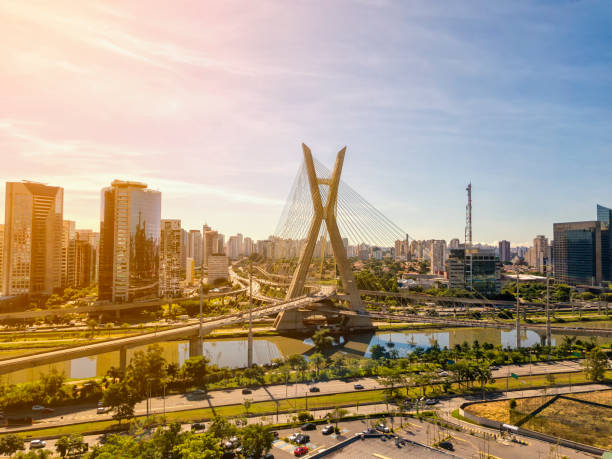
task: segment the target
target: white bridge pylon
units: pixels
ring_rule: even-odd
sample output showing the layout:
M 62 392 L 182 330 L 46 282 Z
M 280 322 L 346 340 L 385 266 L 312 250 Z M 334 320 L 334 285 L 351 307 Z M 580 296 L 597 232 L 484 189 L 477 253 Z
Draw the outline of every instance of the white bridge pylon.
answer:
M 350 326 L 367 327 L 372 326 L 367 316 L 362 315 L 365 311 L 361 298 L 338 226 L 336 215 L 336 207 L 338 199 L 338 189 L 346 150 L 346 146 L 338 152 L 331 178 L 321 178 L 317 176 L 311 150 L 303 143 L 304 163 L 308 179 L 313 208 L 313 214 L 307 235 L 306 242 L 300 253 L 299 260 L 286 295 L 286 301 L 295 298 L 303 294 L 306 279 L 322 224 L 325 223 L 342 282 L 343 288 L 348 295 L 349 305 L 352 310 L 361 314 L 352 317 Z M 276 322 L 277 329 L 286 328 L 302 328 L 303 324 L 298 326 L 299 317 L 299 311 L 289 311 L 280 315 Z M 327 201 L 324 206 L 322 201 L 320 186 L 327 186 Z M 284 317 L 286 314 L 291 315 L 291 319 Z M 292 322 L 290 327 L 287 322 Z

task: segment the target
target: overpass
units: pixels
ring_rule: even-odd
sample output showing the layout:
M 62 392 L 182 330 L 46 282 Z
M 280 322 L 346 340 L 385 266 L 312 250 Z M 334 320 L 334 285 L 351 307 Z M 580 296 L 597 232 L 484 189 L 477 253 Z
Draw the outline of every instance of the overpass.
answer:
M 120 365 L 124 368 L 127 363 L 126 359 L 127 349 L 163 341 L 190 338 L 190 355 L 198 355 L 201 350 L 199 343 L 199 321 L 170 329 L 133 336 L 120 338 L 74 347 L 61 349 L 7 359 L 0 361 L 0 374 L 5 374 L 10 372 L 47 364 L 113 351 L 120 351 Z M 331 297 L 325 293 L 311 296 L 303 296 L 284 302 L 260 307 L 253 309 L 253 319 L 305 307 L 312 303 L 326 300 Z M 202 334 L 205 335 L 218 328 L 248 322 L 249 313 L 238 313 L 216 317 L 203 321 Z
M 410 314 L 392 314 L 371 312 L 369 316 L 375 319 L 392 320 L 396 320 L 404 322 L 442 324 L 451 326 L 466 327 L 493 328 L 503 329 L 510 328 L 515 328 L 514 324 L 507 323 L 475 320 L 464 320 L 448 318 L 425 316 Z M 586 328 L 581 327 L 559 326 L 557 327 L 551 327 L 553 331 L 569 335 L 610 336 L 612 336 L 612 329 L 594 328 L 590 327 Z M 542 336 L 546 334 L 546 325 L 522 323 L 521 328 L 535 331 Z
M 69 314 L 97 313 L 113 311 L 117 314 L 123 310 L 158 307 L 170 302 L 175 303 L 180 303 L 188 301 L 199 300 L 199 295 L 195 296 L 179 298 L 158 299 L 147 301 L 141 301 L 129 303 L 101 304 L 97 304 L 86 306 L 81 306 L 70 308 L 57 308 L 41 310 L 16 312 L 4 313 L 0 313 L 0 321 L 5 320 L 35 319 L 43 317 L 58 316 Z M 235 297 L 242 294 L 247 293 L 247 289 L 241 289 L 239 290 L 202 295 L 204 300 L 229 297 Z
M 449 306 L 459 305 L 468 306 L 497 306 L 505 308 L 516 308 L 516 300 L 502 300 L 475 298 L 465 298 L 427 295 L 421 293 L 401 292 L 373 291 L 367 290 L 359 290 L 362 296 L 393 298 L 424 303 L 434 303 Z M 563 309 L 572 309 L 578 307 L 582 309 L 601 309 L 601 304 L 585 303 L 578 303 L 572 304 L 563 302 L 559 303 L 554 303 L 550 303 L 551 308 L 556 310 Z M 541 303 L 525 301 L 520 301 L 521 308 L 540 309 L 545 308 L 545 303 Z M 606 311 L 609 305 L 605 301 L 603 307 Z

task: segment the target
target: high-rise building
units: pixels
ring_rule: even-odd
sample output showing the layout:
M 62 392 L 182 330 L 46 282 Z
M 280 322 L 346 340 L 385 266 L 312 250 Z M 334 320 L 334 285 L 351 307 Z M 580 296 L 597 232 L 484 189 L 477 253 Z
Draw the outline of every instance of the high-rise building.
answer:
M 5 295 L 34 294 L 42 294 L 49 295 L 61 285 L 61 259 L 63 208 L 63 189 L 32 182 L 6 182 L 6 188 L 3 284 Z
M 605 207 L 601 205 L 597 204 L 596 208 L 597 214 L 597 220 L 601 222 L 606 225 L 607 228 L 610 228 L 612 221 L 612 209 Z
M 245 239 L 244 237 L 243 250 L 243 254 L 248 257 L 248 256 L 252 255 L 253 251 L 253 241 L 250 237 L 246 237 Z
M 238 236 L 230 236 L 229 240 L 228 241 L 228 247 L 227 254 L 230 260 L 234 260 L 240 257 L 240 242 Z
M 195 282 L 195 262 L 193 258 L 189 257 L 188 257 L 186 261 L 186 281 L 187 285 L 193 285 Z
M 446 240 L 432 240 L 430 250 L 431 257 L 430 266 L 430 274 L 441 274 L 445 272 L 445 264 Z
M 195 266 L 202 266 L 202 233 L 198 230 L 190 230 L 188 236 L 188 247 L 187 256 L 193 259 Z
M 485 296 L 495 295 L 499 293 L 501 289 L 501 274 L 499 257 L 496 256 L 494 249 L 482 249 L 476 248 L 466 249 L 461 247 L 458 249 L 451 249 L 451 253 L 448 260 L 449 282 L 449 287 L 452 288 L 464 289 L 469 291 L 474 290 Z
M 500 262 L 505 263 L 510 262 L 512 257 L 511 258 L 510 245 L 510 241 L 505 240 L 501 240 L 498 244 L 499 248 L 499 254 Z
M 205 231 L 203 239 L 203 263 L 205 267 L 208 267 L 208 260 L 210 256 L 215 253 L 219 253 L 218 246 L 218 231 L 209 230 Z
M 182 255 L 183 254 L 182 245 L 183 233 L 180 220 L 169 220 L 165 219 L 161 221 L 160 244 L 160 264 L 159 272 L 160 294 L 166 296 L 176 296 L 180 294 L 181 271 Z
M 458 238 L 454 238 L 449 241 L 448 249 L 458 249 L 460 246 L 460 241 Z
M 151 298 L 159 295 L 160 224 L 161 218 L 161 193 L 147 188 L 145 183 L 115 180 L 110 187 L 102 189 L 100 236 L 99 299 L 117 302 L 124 302 L 142 298 Z
M 208 276 L 207 280 L 208 284 L 212 284 L 216 281 L 221 279 L 224 280 L 228 280 L 229 275 L 228 272 L 228 257 L 223 254 L 211 254 L 208 258 Z
M 4 251 L 4 224 L 0 224 L 0 295 L 1 297 L 4 293 L 3 286 L 3 273 Z
M 69 270 L 73 269 L 74 260 L 70 258 L 70 246 L 76 238 L 76 225 L 74 221 L 64 220 L 62 228 L 62 236 L 61 269 L 61 287 L 64 288 L 70 286 L 72 286 L 68 279 L 69 275 Z M 73 252 L 71 256 L 75 256 Z
M 534 240 L 533 247 L 532 260 L 532 266 L 534 266 L 538 272 L 545 272 L 547 268 L 545 267 L 548 263 L 548 241 L 546 237 L 542 235 L 538 235 Z
M 554 261 L 554 276 L 556 281 L 572 285 L 591 285 L 610 280 L 610 237 L 608 227 L 602 221 L 587 221 L 583 222 L 554 223 L 553 227 L 554 237 L 553 257 Z
M 66 283 L 68 287 L 80 288 L 90 286 L 95 280 L 95 272 L 96 250 L 92 242 L 91 231 L 85 233 L 81 230 L 76 230 L 76 238 L 70 241 L 68 251 L 68 262 Z
M 99 232 L 95 232 L 90 229 L 77 229 L 76 234 L 77 240 L 85 241 L 89 244 L 91 252 L 90 256 L 91 258 L 91 264 L 89 267 L 90 273 L 84 276 L 90 278 L 89 282 L 93 283 L 98 281 L 99 250 L 100 234 Z
M 238 251 L 239 256 L 242 255 L 244 255 L 243 248 L 243 244 L 244 238 L 242 234 L 240 233 L 239 233 L 235 236 L 237 237 Z

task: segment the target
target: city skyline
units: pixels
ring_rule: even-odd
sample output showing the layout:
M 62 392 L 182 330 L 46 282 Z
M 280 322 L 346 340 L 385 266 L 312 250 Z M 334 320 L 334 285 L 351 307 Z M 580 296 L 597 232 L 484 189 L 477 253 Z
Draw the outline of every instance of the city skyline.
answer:
M 504 239 L 526 246 L 540 233 L 551 239 L 553 222 L 591 220 L 595 204 L 611 205 L 610 174 L 602 167 L 610 140 L 610 64 L 602 58 L 610 28 L 610 5 L 603 3 L 489 4 L 485 2 L 439 6 L 417 1 L 409 6 L 374 2 L 328 5 L 323 16 L 321 3 L 283 5 L 262 2 L 256 11 L 234 4 L 178 8 L 146 3 L 117 6 L 54 2 L 54 7 L 7 1 L 0 6 L 8 41 L 0 75 L 5 109 L 0 120 L 4 181 L 33 180 L 64 188 L 64 219 L 75 220 L 78 228 L 99 228 L 100 190 L 114 179 L 141 181 L 163 193 L 162 218 L 180 218 L 187 229 L 199 229 L 205 222 L 227 235 L 242 232 L 263 240 L 273 233 L 300 160 L 300 142 L 307 142 L 320 160 L 329 166 L 340 146 L 348 145 L 344 179 L 414 239 L 463 239 L 466 183 L 474 185 L 474 241 L 492 243 Z M 0 214 L 4 214 L 4 187 L 0 187 Z

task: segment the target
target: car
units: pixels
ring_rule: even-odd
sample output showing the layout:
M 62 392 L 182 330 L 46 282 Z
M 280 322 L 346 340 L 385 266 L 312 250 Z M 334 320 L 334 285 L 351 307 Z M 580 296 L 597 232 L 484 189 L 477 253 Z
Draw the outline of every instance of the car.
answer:
M 312 423 L 307 423 L 303 425 L 302 425 L 301 429 L 305 431 L 312 430 L 316 430 L 316 424 Z
M 440 402 L 436 399 L 426 399 L 425 404 L 428 405 L 435 405 L 439 403 Z
M 274 455 L 272 453 L 268 453 L 263 456 L 263 459 L 274 459 Z
M 97 409 L 97 414 L 105 414 L 107 412 L 107 408 L 103 406 L 98 406 Z
M 242 389 L 242 394 L 245 395 L 252 394 L 252 390 L 248 389 L 249 388 L 246 388 Z
M 381 423 L 380 423 L 376 425 L 376 430 L 383 433 L 389 433 L 390 431 L 390 429 L 385 425 Z
M 51 408 L 47 407 L 45 407 L 40 411 L 43 413 L 53 413 L 55 410 Z
M 236 454 L 232 451 L 226 451 L 221 455 L 221 459 L 232 459 L 236 457 Z
M 440 371 L 438 374 L 438 376 L 442 377 L 446 377 L 450 374 L 446 371 Z
M 275 438 L 279 438 L 279 433 L 276 431 L 272 431 L 272 433 L 274 437 Z
M 234 449 L 235 448 L 240 445 L 240 439 L 236 436 L 234 436 L 230 438 L 229 441 L 230 442 L 234 445 Z
M 36 449 L 43 448 L 46 446 L 46 442 L 44 440 L 36 439 L 35 439 L 30 441 L 30 448 L 32 449 Z
M 290 442 L 295 442 L 296 440 L 301 434 L 296 432 L 296 433 L 290 435 L 288 438 Z
M 201 422 L 196 422 L 191 425 L 191 430 L 198 431 L 205 430 L 205 423 Z
M 32 411 L 42 411 L 46 408 L 44 406 L 40 405 L 35 405 L 33 406 L 32 407 Z
M 492 366 L 490 366 L 489 369 L 493 371 L 496 370 L 500 370 L 500 367 L 496 365 Z
M 302 445 L 310 442 L 310 437 L 309 435 L 301 434 L 296 438 L 295 442 L 298 444 Z
M 322 430 L 322 434 L 325 435 L 329 435 L 333 433 L 334 431 L 335 430 L 333 425 L 326 425 Z
M 354 387 L 355 390 L 363 390 L 364 388 L 365 387 L 361 384 L 355 384 Z
M 98 408 L 99 407 L 105 406 L 103 404 L 103 401 L 98 401 L 97 404 Z
M 296 457 L 299 457 L 308 453 L 308 447 L 304 446 L 300 446 L 300 447 L 295 448 L 293 452 Z
M 450 441 L 443 441 L 438 444 L 439 447 L 449 451 L 454 451 L 454 447 Z
M 189 397 L 195 399 L 201 399 L 206 398 L 207 394 L 205 390 L 199 389 L 197 389 L 188 394 Z
M 314 386 L 310 388 L 309 391 L 314 393 L 315 392 L 320 392 L 320 389 L 318 387 Z

